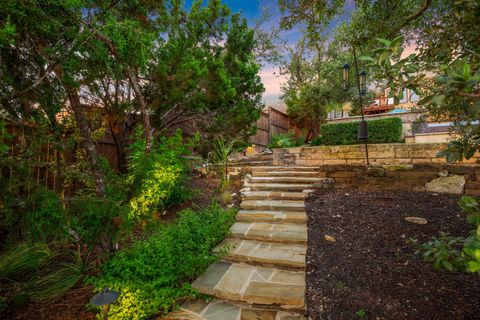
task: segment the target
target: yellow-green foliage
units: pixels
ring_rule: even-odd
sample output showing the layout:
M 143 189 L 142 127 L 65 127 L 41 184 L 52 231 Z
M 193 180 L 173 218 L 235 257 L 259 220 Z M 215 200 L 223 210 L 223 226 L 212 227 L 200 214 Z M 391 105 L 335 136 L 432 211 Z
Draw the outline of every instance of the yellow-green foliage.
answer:
M 150 153 L 145 153 L 145 142 L 141 134 L 141 129 L 137 131 L 135 140 L 130 146 L 129 169 L 129 174 L 127 178 L 127 184 L 130 188 L 131 199 L 129 217 L 134 220 L 150 218 L 155 212 L 163 209 L 176 202 L 180 202 L 189 194 L 184 187 L 185 175 L 187 168 L 182 156 L 189 153 L 188 148 L 188 144 L 184 143 L 181 133 L 179 132 L 167 138 L 163 137 L 155 141 Z
M 130 215 L 132 218 L 139 217 L 146 217 L 156 208 L 164 205 L 164 201 L 169 198 L 170 194 L 175 187 L 176 184 L 179 183 L 183 176 L 183 168 L 179 166 L 168 165 L 166 166 L 161 163 L 155 163 L 153 167 L 149 172 L 149 176 L 143 180 L 140 188 L 142 192 L 130 200 L 130 204 L 131 208 Z
M 235 211 L 225 210 L 215 204 L 205 209 L 198 211 L 186 210 L 181 213 L 180 217 L 175 223 L 162 226 L 158 232 L 145 240 L 138 241 L 130 247 L 119 252 L 111 259 L 102 266 L 102 273 L 99 277 L 87 279 L 87 282 L 94 285 L 96 290 L 100 290 L 106 287 L 120 291 L 119 301 L 110 306 L 109 319 L 145 319 L 158 314 L 166 314 L 185 298 L 195 296 L 195 292 L 188 284 L 204 271 L 217 257 L 210 252 L 228 234 L 230 226 L 234 223 Z

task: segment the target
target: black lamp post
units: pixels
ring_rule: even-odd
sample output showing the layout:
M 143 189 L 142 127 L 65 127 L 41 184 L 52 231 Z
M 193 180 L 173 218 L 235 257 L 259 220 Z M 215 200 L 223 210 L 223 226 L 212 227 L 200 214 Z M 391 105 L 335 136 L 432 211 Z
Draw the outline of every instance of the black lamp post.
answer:
M 366 73 L 363 69 L 359 74 L 355 47 L 353 47 L 353 52 L 356 78 L 358 90 L 360 107 L 361 107 L 361 117 L 362 119 L 359 124 L 358 137 L 359 140 L 364 141 L 365 145 L 366 164 L 369 165 L 368 144 L 368 125 L 364 117 L 363 103 L 362 98 L 366 93 Z M 349 66 L 346 62 L 342 67 L 343 82 L 342 83 L 344 91 L 347 91 L 349 86 Z

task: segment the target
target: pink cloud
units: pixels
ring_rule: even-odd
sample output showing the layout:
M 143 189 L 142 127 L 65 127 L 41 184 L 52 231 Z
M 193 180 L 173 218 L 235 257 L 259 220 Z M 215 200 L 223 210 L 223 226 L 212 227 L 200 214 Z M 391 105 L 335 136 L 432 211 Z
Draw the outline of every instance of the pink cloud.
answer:
M 279 74 L 278 68 L 270 66 L 267 66 L 261 70 L 259 75 L 260 75 L 263 84 L 265 88 L 264 97 L 269 97 L 270 99 L 276 97 L 278 101 L 281 91 L 281 84 L 286 81 L 286 77 Z

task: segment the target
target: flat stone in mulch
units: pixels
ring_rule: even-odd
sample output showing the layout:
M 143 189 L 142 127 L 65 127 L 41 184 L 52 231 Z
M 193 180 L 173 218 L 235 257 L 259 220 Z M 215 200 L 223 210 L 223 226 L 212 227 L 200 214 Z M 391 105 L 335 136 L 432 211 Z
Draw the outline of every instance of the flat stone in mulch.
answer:
M 309 316 L 312 320 L 327 319 L 423 319 L 447 320 L 464 319 L 480 319 L 480 276 L 456 272 L 435 271 L 430 263 L 424 261 L 412 246 L 406 243 L 407 239 L 415 237 L 421 244 L 443 231 L 455 236 L 466 236 L 468 232 L 465 216 L 457 205 L 460 195 L 422 193 L 362 192 L 350 190 L 318 190 L 310 195 L 306 202 L 308 218 L 307 281 L 307 303 Z M 416 217 L 426 219 L 426 225 L 406 221 L 404 217 Z M 333 237 L 335 241 L 327 241 L 325 235 Z

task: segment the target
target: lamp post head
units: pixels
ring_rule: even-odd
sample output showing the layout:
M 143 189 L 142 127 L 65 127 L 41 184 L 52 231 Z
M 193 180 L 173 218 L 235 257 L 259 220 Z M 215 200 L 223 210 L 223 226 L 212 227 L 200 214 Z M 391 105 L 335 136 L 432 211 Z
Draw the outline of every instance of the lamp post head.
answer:
M 366 141 L 368 138 L 368 128 L 367 121 L 363 120 L 361 120 L 359 124 L 358 137 L 358 139 L 362 141 Z
M 348 90 L 349 84 L 349 72 L 350 66 L 347 64 L 349 63 L 344 63 L 342 67 L 342 82 L 343 90 L 346 91 Z
M 361 95 L 364 95 L 366 92 L 366 77 L 367 75 L 365 70 L 362 70 L 359 74 L 360 92 Z

